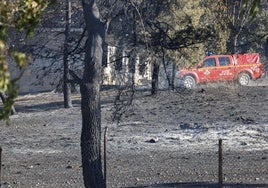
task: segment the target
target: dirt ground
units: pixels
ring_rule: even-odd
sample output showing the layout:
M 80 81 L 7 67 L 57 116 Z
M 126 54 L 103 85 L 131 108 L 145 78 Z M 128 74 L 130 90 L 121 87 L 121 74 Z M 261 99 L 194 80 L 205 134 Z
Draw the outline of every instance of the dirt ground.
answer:
M 111 115 L 114 110 L 114 98 L 111 94 L 112 90 L 102 91 L 102 129 L 108 127 L 107 156 L 107 188 L 130 187 L 217 187 L 218 177 L 218 140 L 223 139 L 223 182 L 226 187 L 268 187 L 268 85 L 264 79 L 247 87 L 238 87 L 232 84 L 224 84 L 201 86 L 194 90 L 190 91 L 179 89 L 175 91 L 162 91 L 154 97 L 150 96 L 148 91 L 137 91 L 132 105 L 126 108 L 127 112 L 122 117 L 119 123 L 111 122 Z M 52 188 L 65 187 L 76 188 L 83 187 L 80 151 L 80 144 L 81 120 L 79 94 L 73 95 L 73 101 L 74 107 L 70 109 L 63 109 L 62 94 L 51 92 L 46 93 L 32 94 L 20 96 L 15 103 L 18 114 L 11 116 L 11 125 L 7 126 L 1 121 L 0 144 L 2 150 L 1 187 L 19 187 L 23 188 L 36 187 Z

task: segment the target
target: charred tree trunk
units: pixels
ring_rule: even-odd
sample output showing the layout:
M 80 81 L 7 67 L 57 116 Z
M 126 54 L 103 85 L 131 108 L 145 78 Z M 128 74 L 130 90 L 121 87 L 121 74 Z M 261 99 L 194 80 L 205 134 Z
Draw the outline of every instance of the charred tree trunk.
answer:
M 239 34 L 238 34 L 234 31 L 232 31 L 229 38 L 227 45 L 227 52 L 234 54 L 237 53 L 237 48 L 238 44 L 237 46 L 238 38 Z
M 264 53 L 267 59 L 268 59 L 268 38 L 267 36 L 266 41 L 264 45 Z
M 84 63 L 84 70 L 83 77 L 80 84 L 81 99 L 82 121 L 81 144 L 82 163 L 83 171 L 84 184 L 86 188 L 101 188 L 105 187 L 105 185 L 102 171 L 101 152 L 101 122 L 100 99 L 101 68 L 102 64 L 102 60 L 103 52 L 102 47 L 104 35 L 104 26 L 100 19 L 99 11 L 97 6 L 94 0 L 82 0 L 83 10 L 86 24 L 86 28 L 88 37 L 85 48 L 86 51 Z
M 71 2 L 68 1 L 70 0 L 66 0 L 66 17 L 65 36 L 64 49 L 64 53 L 63 62 L 64 66 L 63 85 L 64 103 L 64 107 L 66 108 L 70 108 L 72 107 L 71 94 L 70 75 L 69 70 L 68 55 L 68 42 L 70 30 L 71 18 Z
M 154 62 L 156 63 L 153 63 L 152 82 L 152 88 L 151 93 L 152 95 L 156 95 L 159 88 L 159 83 L 158 85 L 159 79 L 158 80 L 159 71 L 160 67 L 158 63 Z
M 176 65 L 174 62 L 172 65 L 172 69 L 171 82 L 171 89 L 174 90 L 175 90 L 175 79 L 176 69 Z

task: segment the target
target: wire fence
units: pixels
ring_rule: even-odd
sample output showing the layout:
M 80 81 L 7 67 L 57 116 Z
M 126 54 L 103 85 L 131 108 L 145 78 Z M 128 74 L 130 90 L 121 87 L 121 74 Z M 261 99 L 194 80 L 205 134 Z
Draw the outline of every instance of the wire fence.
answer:
M 155 150 L 146 154 L 139 152 L 127 155 L 128 164 L 117 163 L 116 161 L 111 160 L 108 162 L 107 187 L 134 187 L 138 188 L 147 187 L 216 187 L 224 188 L 231 187 L 268 187 L 268 171 L 267 150 L 251 150 L 249 145 L 244 151 L 236 151 L 225 148 L 225 140 L 219 139 L 212 147 L 208 146 L 210 150 L 203 150 L 200 144 L 200 150 L 196 149 L 195 153 L 184 150 L 172 151 L 163 152 L 160 148 L 159 152 Z M 118 174 L 118 181 L 114 181 L 117 177 L 113 175 Z M 127 186 L 135 184 L 137 186 Z M 118 167 L 122 164 L 122 168 Z M 132 174 L 129 178 L 128 174 Z M 124 179 L 120 179 L 123 175 Z M 123 161 L 127 159 L 120 159 Z M 113 166 L 119 166 L 116 168 Z M 111 176 L 114 178 L 111 180 Z

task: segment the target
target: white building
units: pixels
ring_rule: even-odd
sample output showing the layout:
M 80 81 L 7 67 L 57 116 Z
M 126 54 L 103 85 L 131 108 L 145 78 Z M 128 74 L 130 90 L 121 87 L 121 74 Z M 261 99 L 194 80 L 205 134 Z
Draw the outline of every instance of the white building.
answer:
M 38 92 L 51 91 L 55 89 L 57 84 L 59 83 L 63 76 L 63 53 L 60 51 L 63 45 L 64 36 L 60 35 L 54 35 L 59 32 L 58 30 L 53 32 L 49 32 L 45 31 L 43 36 L 40 37 L 43 39 L 32 39 L 31 42 L 35 44 L 35 40 L 43 40 L 47 41 L 46 46 L 53 50 L 58 51 L 62 53 L 57 56 L 58 59 L 37 57 L 33 57 L 33 61 L 28 65 L 19 81 L 19 93 L 34 93 Z M 136 86 L 146 87 L 150 86 L 151 80 L 151 66 L 150 62 L 145 59 L 147 58 L 141 58 L 139 54 L 133 57 L 133 55 L 129 56 L 129 50 L 125 49 L 119 52 L 118 48 L 112 46 L 108 46 L 107 53 L 107 63 L 104 63 L 102 73 L 102 85 L 122 85 L 129 84 L 133 79 Z M 69 59 L 70 68 L 75 70 L 79 69 L 82 70 L 83 62 L 83 55 L 80 55 L 80 59 L 76 61 Z M 9 65 L 14 78 L 19 74 L 14 65 Z M 47 55 L 44 53 L 44 57 Z M 81 70 L 79 74 L 82 74 Z

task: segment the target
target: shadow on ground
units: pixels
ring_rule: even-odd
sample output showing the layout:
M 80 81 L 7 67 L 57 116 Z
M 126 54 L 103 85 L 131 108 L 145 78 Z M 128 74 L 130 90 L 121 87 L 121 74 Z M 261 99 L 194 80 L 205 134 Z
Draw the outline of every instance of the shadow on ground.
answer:
M 51 102 L 39 104 L 29 105 L 30 106 L 24 105 L 20 105 L 15 103 L 15 108 L 17 112 L 27 113 L 28 112 L 32 112 L 47 111 L 54 110 L 62 108 L 64 108 L 64 104 L 63 101 L 58 101 L 56 102 Z M 80 106 L 80 100 L 73 100 L 72 103 L 74 107 Z
M 214 183 L 210 183 L 198 182 L 194 183 L 188 182 L 190 183 L 177 183 L 161 184 L 144 186 L 128 187 L 126 188 L 221 188 L 221 186 L 219 186 L 219 184 Z M 268 184 L 243 184 L 237 183 L 239 184 L 224 184 L 222 187 L 223 188 L 267 188 L 268 186 Z
M 26 105 L 15 104 L 14 106 L 17 113 L 18 112 L 24 113 L 33 112 L 47 111 L 54 110 L 64 108 L 64 102 L 62 101 L 57 101 L 55 102 L 49 102 L 40 104 Z M 81 100 L 72 100 L 72 103 L 73 107 L 80 107 L 81 104 Z M 114 101 L 110 99 L 110 100 L 105 99 L 107 100 L 101 100 L 101 105 L 106 104 L 113 103 Z

